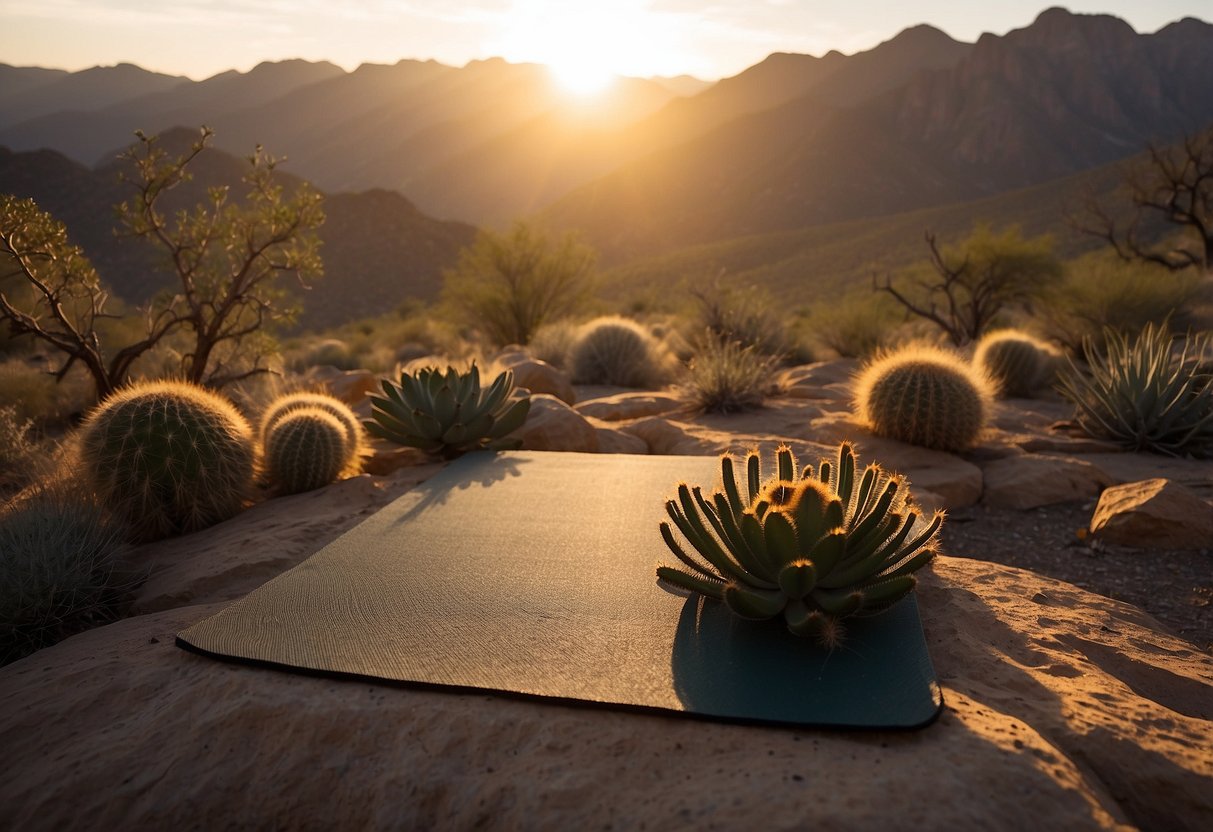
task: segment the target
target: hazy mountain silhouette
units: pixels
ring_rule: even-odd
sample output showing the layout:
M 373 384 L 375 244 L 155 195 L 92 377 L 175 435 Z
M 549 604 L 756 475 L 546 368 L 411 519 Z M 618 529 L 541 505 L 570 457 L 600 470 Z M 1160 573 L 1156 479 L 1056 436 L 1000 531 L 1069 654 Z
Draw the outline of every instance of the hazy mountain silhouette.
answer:
M 546 212 L 555 224 L 582 229 L 611 257 L 620 258 L 702 242 L 895 213 L 977 198 L 1039 183 L 1135 154 L 1150 140 L 1168 142 L 1213 121 L 1213 26 L 1190 18 L 1149 35 L 1138 35 L 1124 21 L 1104 15 L 1074 15 L 1058 8 L 1043 12 L 1032 25 L 1000 37 L 985 35 L 953 67 L 916 72 L 905 84 L 849 105 L 823 83 L 784 105 L 736 119 L 703 136 L 625 166 L 559 200 Z
M 185 77 L 152 72 L 128 63 L 122 63 L 115 66 L 93 68 L 77 72 L 48 75 L 46 69 L 4 66 L 0 80 L 5 91 L 0 97 L 0 128 L 48 114 L 64 111 L 94 112 L 145 94 L 164 91 L 193 83 Z
M 331 195 L 325 199 L 326 224 L 320 229 L 325 276 L 301 296 L 305 308 L 300 323 L 306 327 L 329 326 L 390 311 L 407 298 L 433 298 L 440 287 L 442 270 L 456 261 L 459 250 L 474 239 L 476 229 L 464 223 L 439 221 L 423 214 L 398 192 L 372 191 Z M 172 276 L 158 264 L 157 251 L 143 241 L 116 238 L 114 205 L 129 196 L 129 187 L 118 182 L 119 163 L 113 160 L 92 170 L 54 151 L 13 152 L 0 146 L 0 192 L 29 197 L 66 224 L 72 241 L 82 246 L 108 286 L 119 297 L 137 304 L 156 292 L 174 285 Z M 169 194 L 166 212 L 202 201 L 208 187 L 230 185 L 234 196 L 244 192 L 240 179 L 247 169 L 246 161 L 214 148 L 199 156 L 191 167 L 194 178 Z M 174 130 L 161 137 L 164 148 L 177 153 L 198 137 L 196 131 Z M 289 193 L 304 181 L 284 173 L 279 178 Z

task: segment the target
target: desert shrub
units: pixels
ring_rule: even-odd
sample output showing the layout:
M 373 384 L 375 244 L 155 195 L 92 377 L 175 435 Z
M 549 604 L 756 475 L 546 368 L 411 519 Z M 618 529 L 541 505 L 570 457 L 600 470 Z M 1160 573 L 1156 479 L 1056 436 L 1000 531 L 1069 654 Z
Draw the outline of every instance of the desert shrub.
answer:
M 0 481 L 23 462 L 33 450 L 35 446 L 31 436 L 32 420 L 20 418 L 16 406 L 4 405 L 0 407 Z
M 1133 340 L 1111 329 L 1104 331 L 1104 351 L 1100 351 L 1092 338 L 1083 345 L 1089 372 L 1083 372 L 1071 360 L 1060 378 L 1062 394 L 1076 406 L 1076 422 L 1090 436 L 1111 440 L 1128 449 L 1172 455 L 1191 454 L 1206 455 L 1213 451 L 1213 380 L 1205 363 L 1210 355 L 1210 335 L 1186 335 L 1176 351 L 1168 328 L 1149 324 Z
M 235 407 L 222 396 L 188 383 L 163 381 L 133 384 L 110 396 L 90 414 L 80 430 L 81 467 L 105 505 L 128 524 L 133 540 L 146 541 L 202 529 L 238 513 L 252 489 L 254 446 L 251 427 Z
M 1044 343 L 1022 330 L 1008 329 L 990 332 L 979 341 L 974 353 L 973 362 L 978 369 L 994 382 L 999 396 L 1029 398 L 1047 382 L 1053 365 L 1053 351 Z
M 97 503 L 78 491 L 60 486 L 38 490 L 0 512 L 0 664 L 6 664 L 75 633 L 116 618 L 133 580 L 122 563 L 126 550 L 123 531 Z
M 267 430 L 264 447 L 264 464 L 267 480 L 283 494 L 294 494 L 319 488 L 335 481 L 348 465 L 351 456 L 348 427 L 329 411 L 311 407 L 291 410 L 273 422 Z
M 1139 332 L 1148 324 L 1161 324 L 1165 321 L 1182 328 L 1199 324 L 1194 315 L 1202 296 L 1202 279 L 1196 270 L 1174 272 L 1151 264 L 1124 261 L 1107 251 L 1087 255 L 1069 264 L 1064 280 L 1051 290 L 1040 311 L 1046 322 L 1048 335 L 1076 354 L 1081 352 L 1084 341 L 1093 340 L 1098 347 L 1106 330 L 1127 334 Z
M 974 446 L 987 421 L 992 390 L 991 382 L 956 354 L 939 348 L 918 345 L 903 348 L 873 359 L 860 373 L 855 382 L 856 414 L 875 434 L 924 447 L 948 451 L 959 451 Z
M 733 341 L 722 342 L 712 336 L 704 339 L 689 365 L 686 377 L 686 386 L 691 400 L 704 411 L 726 413 L 743 411 L 760 407 L 766 394 L 772 386 L 772 375 L 776 361 L 772 356 L 764 355 L 751 346 L 745 346 Z
M 905 320 L 904 313 L 892 298 L 885 293 L 869 292 L 852 292 L 833 302 L 816 305 L 810 317 L 810 327 L 819 341 L 841 357 L 866 358 L 891 345 L 898 328 Z
M 733 342 L 767 356 L 804 363 L 812 360 L 806 348 L 799 344 L 787 326 L 786 316 L 772 295 L 756 287 L 732 287 L 718 283 L 706 288 L 695 288 L 690 291 L 698 305 L 695 326 L 695 332 L 705 332 L 722 344 Z
M 298 354 L 292 363 L 292 370 L 302 371 L 311 367 L 324 366 L 331 366 L 341 370 L 352 370 L 360 368 L 360 363 L 357 355 L 353 352 L 345 341 L 333 338 L 327 338 L 307 347 L 302 353 Z
M 571 349 L 576 340 L 579 327 L 570 320 L 566 319 L 542 325 L 537 329 L 528 346 L 529 352 L 536 358 L 561 369 L 567 369 Z
M 493 345 L 528 344 L 537 329 L 545 323 L 574 313 L 588 298 L 596 253 L 569 233 L 555 241 L 534 227 L 520 221 L 507 233 L 481 231 L 472 246 L 461 251 L 456 268 L 444 272 L 443 299 L 458 316 L 473 323 Z
M 569 363 L 574 383 L 592 384 L 639 388 L 656 388 L 667 382 L 670 375 L 670 359 L 656 340 L 639 324 L 626 318 L 614 317 L 602 317 L 589 322 L 582 327 L 571 349 Z

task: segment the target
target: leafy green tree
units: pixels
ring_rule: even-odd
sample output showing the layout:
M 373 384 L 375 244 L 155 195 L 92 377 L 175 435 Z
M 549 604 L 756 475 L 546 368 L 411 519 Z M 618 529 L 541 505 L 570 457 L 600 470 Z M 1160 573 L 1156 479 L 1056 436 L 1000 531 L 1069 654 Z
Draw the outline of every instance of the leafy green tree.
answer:
M 543 324 L 571 314 L 584 303 L 589 294 L 596 253 L 571 233 L 554 240 L 525 222 L 517 222 L 508 233 L 481 231 L 472 245 L 461 252 L 457 265 L 444 274 L 443 301 L 480 329 L 489 340 L 498 345 L 529 343 L 536 330 Z
M 889 294 L 909 312 L 939 325 L 954 345 L 961 346 L 978 339 L 1006 306 L 1028 305 L 1064 274 L 1061 263 L 1052 251 L 1052 239 L 1046 236 L 1025 240 L 1018 229 L 1013 227 L 996 234 L 987 225 L 978 225 L 966 240 L 942 250 L 935 235 L 929 231 L 924 234 L 930 253 L 928 262 L 904 272 L 896 278 L 886 276 L 883 281 L 873 278 L 874 287 Z
M 288 198 L 273 176 L 277 162 L 257 147 L 244 179 L 249 191 L 241 202 L 232 200 L 226 187 L 210 188 L 205 203 L 169 217 L 161 206 L 166 193 L 190 179 L 189 166 L 209 144 L 214 132 L 205 127 L 185 154 L 171 158 L 152 137 L 137 133 L 139 142 L 122 156 L 131 166 L 126 178 L 135 194 L 118 209 L 126 235 L 148 240 L 162 251 L 178 283 L 143 308 L 143 336 L 116 349 L 103 344 L 97 324 L 105 317 L 108 298 L 99 277 L 79 248 L 68 243 L 66 228 L 29 201 L 0 195 L 0 316 L 15 335 L 27 334 L 48 344 L 67 357 L 55 373 L 60 379 L 79 361 L 91 375 L 98 398 L 104 398 L 127 380 L 137 359 L 161 343 L 183 343 L 178 376 L 213 388 L 269 370 L 262 365 L 265 326 L 290 319 L 296 310 L 287 300 L 279 278 L 293 276 L 305 283 L 322 274 L 317 229 L 324 219 L 320 195 L 304 186 Z

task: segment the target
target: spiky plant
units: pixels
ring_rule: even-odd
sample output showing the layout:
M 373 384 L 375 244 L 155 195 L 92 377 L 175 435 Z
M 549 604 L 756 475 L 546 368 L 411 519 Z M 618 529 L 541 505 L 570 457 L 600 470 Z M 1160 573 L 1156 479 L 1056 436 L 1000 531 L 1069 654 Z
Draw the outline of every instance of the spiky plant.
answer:
M 328 411 L 317 408 L 303 408 L 287 412 L 274 422 L 267 435 L 264 446 L 264 466 L 267 480 L 283 494 L 293 494 L 316 489 L 335 481 L 347 466 L 348 443 L 346 426 Z
M 129 548 L 124 541 L 125 531 L 95 501 L 81 491 L 60 484 L 39 488 L 0 512 L 0 666 L 82 630 L 116 618 L 124 593 L 135 581 L 120 565 Z
M 1128 449 L 1176 456 L 1185 454 L 1204 455 L 1213 453 L 1213 377 L 1201 368 L 1210 351 L 1210 334 L 1186 335 L 1176 352 L 1168 327 L 1147 324 L 1135 340 L 1109 328 L 1104 330 L 1105 348 L 1101 354 L 1090 337 L 1084 341 L 1084 354 L 1090 371 L 1083 373 L 1071 359 L 1059 379 L 1060 392 L 1076 406 L 1076 420 L 1080 428 L 1092 437 L 1108 439 Z
M 528 394 L 515 390 L 512 371 L 507 370 L 499 374 L 487 388 L 481 388 L 478 368 L 474 365 L 464 374 L 450 366 L 444 372 L 432 367 L 423 368 L 414 374 L 402 372 L 399 385 L 385 379 L 381 384 L 385 397 L 371 396 L 372 420 L 365 423 L 369 433 L 394 442 L 438 454 L 449 459 L 471 450 L 486 448 L 495 450 L 519 447 L 521 441 L 505 438 L 523 425 L 529 412 L 531 402 Z
M 94 409 L 80 429 L 80 458 L 85 475 L 106 505 L 128 524 L 133 540 L 145 541 L 198 530 L 228 518 L 240 510 L 252 489 L 255 450 L 251 426 L 228 399 L 198 386 L 182 382 L 158 381 L 133 384 L 115 393 Z
M 858 478 L 853 446 L 843 442 L 833 462 L 823 459 L 817 472 L 810 464 L 798 473 L 796 458 L 787 446 L 777 449 L 777 475 L 763 483 L 758 451 L 751 451 L 745 461 L 745 483 L 738 484 L 731 455 L 721 458 L 722 488 L 705 497 L 700 487 L 681 484 L 665 506 L 671 522 L 661 522 L 660 531 L 667 546 L 689 570 L 659 565 L 656 575 L 674 585 L 724 602 L 735 614 L 748 619 L 768 619 L 782 615 L 790 632 L 815 638 L 828 647 L 840 642 L 843 618 L 880 613 L 909 593 L 917 581 L 912 573 L 933 559 L 944 514 L 938 512 L 911 538 L 922 517 L 919 509 L 909 506 L 907 481 L 871 463 Z M 674 535 L 675 527 L 700 557 L 689 555 Z
M 1009 329 L 989 333 L 978 342 L 973 358 L 973 364 L 993 382 L 1000 396 L 1024 398 L 1030 397 L 1045 383 L 1052 361 L 1052 354 L 1046 345 L 1029 334 L 1019 330 Z
M 272 401 L 262 414 L 259 431 L 263 448 L 267 446 L 268 437 L 274 426 L 287 416 L 300 410 L 319 409 L 335 417 L 342 427 L 345 440 L 345 449 L 342 465 L 336 476 L 342 477 L 355 475 L 361 471 L 365 444 L 365 432 L 361 422 L 349 406 L 335 397 L 323 393 L 302 391 L 282 395 Z
M 877 435 L 928 448 L 950 451 L 965 450 L 975 445 L 987 421 L 993 385 L 983 374 L 953 353 L 934 347 L 917 345 L 902 348 L 877 358 L 864 367 L 854 382 L 857 416 Z
M 573 381 L 579 384 L 608 385 L 638 388 L 653 388 L 665 383 L 668 375 L 667 361 L 660 345 L 653 336 L 635 321 L 619 317 L 604 317 L 588 322 L 581 330 L 569 353 L 569 362 Z

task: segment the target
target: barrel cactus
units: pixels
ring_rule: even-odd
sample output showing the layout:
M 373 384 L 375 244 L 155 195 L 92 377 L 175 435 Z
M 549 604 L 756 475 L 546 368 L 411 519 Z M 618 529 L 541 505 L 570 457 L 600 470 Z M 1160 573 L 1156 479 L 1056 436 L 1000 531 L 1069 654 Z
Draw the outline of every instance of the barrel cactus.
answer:
M 987 420 L 993 385 L 983 374 L 954 354 L 935 347 L 916 346 L 902 349 L 875 359 L 861 371 L 855 382 L 857 416 L 877 435 L 928 448 L 950 451 L 964 450 L 975 445 Z
M 262 414 L 259 432 L 263 448 L 268 447 L 268 438 L 274 427 L 286 417 L 298 411 L 307 409 L 323 411 L 336 418 L 342 429 L 345 445 L 344 459 L 336 477 L 351 476 L 360 472 L 365 448 L 365 433 L 360 420 L 348 405 L 332 396 L 315 392 L 295 392 L 280 396 L 272 401 Z
M 668 362 L 660 345 L 641 325 L 620 316 L 595 319 L 584 326 L 570 350 L 569 361 L 572 376 L 575 383 L 641 388 L 655 387 L 666 382 Z
M 935 557 L 943 515 L 939 511 L 925 523 L 919 510 L 908 503 L 908 482 L 872 463 L 858 476 L 853 446 L 843 442 L 834 461 L 822 460 L 816 473 L 811 464 L 798 473 L 796 459 L 789 447 L 778 448 L 776 476 L 762 482 L 759 453 L 753 450 L 745 460 L 745 482 L 739 484 L 731 455 L 721 458 L 722 488 L 705 497 L 700 487 L 681 483 L 665 507 L 671 522 L 659 524 L 664 542 L 687 570 L 664 565 L 657 567 L 658 577 L 678 587 L 723 601 L 733 613 L 748 619 L 770 619 L 781 615 L 790 631 L 833 647 L 841 640 L 844 617 L 877 614 L 906 596 L 916 584 L 913 573 Z M 676 528 L 699 556 L 688 554 L 674 534 Z
M 319 488 L 336 480 L 347 469 L 350 446 L 347 436 L 347 426 L 330 412 L 315 407 L 291 410 L 276 420 L 267 433 L 264 445 L 264 463 L 266 479 L 284 494 L 294 494 Z
M 991 332 L 980 340 L 975 350 L 973 360 L 974 365 L 992 381 L 1001 397 L 1030 398 L 1046 381 L 1053 363 L 1052 351 L 1043 343 L 1027 333 L 1014 329 Z
M 85 475 L 104 503 L 128 524 L 133 540 L 145 541 L 198 530 L 228 518 L 239 511 L 252 490 L 255 451 L 251 426 L 228 399 L 200 387 L 182 382 L 162 381 L 135 384 L 117 392 L 97 406 L 82 425 L 80 439 L 81 464 Z
M 462 373 L 452 366 L 443 371 L 430 367 L 414 373 L 402 372 L 398 385 L 386 379 L 382 381 L 383 397 L 371 395 L 372 420 L 365 423 L 367 430 L 373 435 L 404 445 L 421 449 L 450 459 L 468 451 L 483 448 L 496 450 L 520 447 L 520 440 L 506 438 L 525 423 L 531 404 L 529 394 L 515 390 L 512 371 L 501 372 L 487 388 L 481 388 L 479 369 L 473 364 L 469 371 Z

